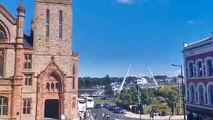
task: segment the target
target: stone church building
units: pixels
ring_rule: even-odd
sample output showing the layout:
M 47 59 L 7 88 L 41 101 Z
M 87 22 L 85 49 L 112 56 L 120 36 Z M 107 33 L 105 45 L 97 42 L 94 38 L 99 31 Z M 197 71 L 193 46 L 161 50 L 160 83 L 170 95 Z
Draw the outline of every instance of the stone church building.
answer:
M 32 22 L 32 30 L 30 35 L 24 34 L 24 28 L 25 12 L 27 12 L 23 4 L 19 5 L 17 9 L 17 17 L 12 16 L 0 3 L 0 120 L 43 120 L 46 118 L 51 118 L 73 120 L 78 117 L 77 107 L 78 87 L 78 54 L 72 51 L 72 0 L 35 0 L 35 14 L 34 19 Z

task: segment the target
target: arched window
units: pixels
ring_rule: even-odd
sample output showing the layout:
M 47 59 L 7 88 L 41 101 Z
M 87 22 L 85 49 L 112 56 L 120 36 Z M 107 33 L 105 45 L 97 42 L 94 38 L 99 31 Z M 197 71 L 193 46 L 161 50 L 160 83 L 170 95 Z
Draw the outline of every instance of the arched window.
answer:
M 56 87 L 55 87 L 58 92 L 59 90 L 59 83 L 56 83 Z
M 59 38 L 62 38 L 63 32 L 63 11 L 60 10 L 59 13 Z
M 54 91 L 54 83 L 51 83 L 51 90 Z
M 0 40 L 5 40 L 6 39 L 6 35 L 2 27 L 0 27 Z
M 4 97 L 0 97 L 0 115 L 7 115 L 8 111 L 8 99 Z
M 194 77 L 194 68 L 193 70 L 194 66 L 193 68 L 193 62 L 190 62 L 189 64 L 189 68 L 188 71 L 189 69 L 188 73 L 189 71 L 189 75 L 190 79 L 192 77 Z
M 48 83 L 46 83 L 46 88 L 49 92 L 50 90 L 50 84 Z
M 49 38 L 50 28 L 50 13 L 49 9 L 47 9 L 46 14 L 46 37 Z
M 187 90 L 187 101 L 190 101 L 190 97 L 189 90 Z
M 197 64 L 197 68 L 196 66 L 197 70 L 197 75 L 198 77 L 202 77 L 203 74 L 202 61 L 198 61 Z
M 213 68 L 212 59 L 208 59 L 207 61 L 206 59 L 206 70 L 207 68 L 206 72 L 207 70 L 207 76 L 213 76 Z
M 208 88 L 208 100 L 210 105 L 213 105 L 213 85 L 209 85 Z
M 198 90 L 199 98 L 198 96 L 199 102 L 199 104 L 204 104 L 204 96 L 205 98 L 204 93 L 204 89 L 202 85 L 199 85 Z
M 194 100 L 195 98 L 195 93 L 194 86 L 192 84 L 190 87 L 190 102 L 193 103 L 196 101 Z

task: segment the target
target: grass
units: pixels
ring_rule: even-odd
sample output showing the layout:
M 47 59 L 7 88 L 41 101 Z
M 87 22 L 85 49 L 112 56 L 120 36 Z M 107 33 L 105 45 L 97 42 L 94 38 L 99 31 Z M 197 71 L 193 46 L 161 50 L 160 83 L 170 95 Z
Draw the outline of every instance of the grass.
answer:
M 106 103 L 110 104 L 114 104 L 114 99 L 104 100 L 99 99 L 101 98 L 94 98 L 95 105 L 96 104 L 102 104 Z
M 95 104 L 104 104 L 106 102 L 104 101 L 99 99 L 95 99 Z
M 151 106 L 145 106 L 143 107 L 144 111 L 144 114 L 149 114 L 149 113 L 151 110 Z

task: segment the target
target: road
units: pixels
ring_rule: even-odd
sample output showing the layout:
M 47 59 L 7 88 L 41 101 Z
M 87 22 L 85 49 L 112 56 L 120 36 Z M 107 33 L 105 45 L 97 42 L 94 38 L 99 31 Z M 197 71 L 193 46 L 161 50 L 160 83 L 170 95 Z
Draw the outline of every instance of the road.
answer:
M 119 114 L 113 113 L 113 112 L 108 110 L 105 108 L 95 108 L 91 110 L 91 113 L 94 114 L 94 112 L 97 116 L 97 119 L 95 120 L 102 120 L 102 114 L 105 113 L 106 115 L 106 113 L 110 116 L 110 120 L 140 120 L 138 119 L 132 118 L 128 118 L 124 117 L 124 115 L 123 114 Z
M 94 114 L 94 112 L 97 116 L 96 120 L 103 120 L 102 115 L 103 113 L 107 114 L 105 113 L 109 114 L 110 118 L 110 120 L 140 120 L 140 119 L 136 117 L 138 116 L 139 118 L 139 115 L 135 116 L 135 115 L 133 116 L 137 118 L 128 118 L 123 115 L 114 113 L 113 112 L 108 110 L 105 108 L 96 108 L 92 109 L 90 113 L 92 114 L 88 116 L 91 116 L 85 120 L 95 120 L 93 116 Z M 169 120 L 169 118 L 170 116 L 157 116 L 152 120 Z M 171 117 L 171 120 L 183 120 L 183 116 L 179 116 L 175 115 L 176 116 Z M 142 114 L 141 118 L 142 116 L 142 120 L 150 120 L 149 116 L 145 115 L 144 117 Z

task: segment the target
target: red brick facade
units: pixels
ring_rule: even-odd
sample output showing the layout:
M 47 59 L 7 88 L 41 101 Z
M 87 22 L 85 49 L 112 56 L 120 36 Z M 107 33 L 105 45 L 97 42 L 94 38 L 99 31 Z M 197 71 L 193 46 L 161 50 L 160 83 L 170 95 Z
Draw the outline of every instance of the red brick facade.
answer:
M 0 4 L 0 81 L 0 120 L 6 120 L 10 119 L 17 120 L 44 120 L 45 117 L 55 118 L 59 119 L 66 118 L 66 120 L 73 120 L 78 118 L 77 102 L 78 92 L 78 54 L 72 51 L 72 0 L 61 0 L 57 2 L 50 0 L 36 0 L 35 3 L 36 8 L 35 11 L 35 18 L 33 22 L 32 31 L 33 34 L 29 35 L 24 35 L 24 30 L 25 8 L 21 3 L 17 10 L 18 14 L 17 18 L 14 17 Z M 45 25 L 47 20 L 46 13 L 47 9 L 50 11 L 49 34 L 48 39 L 45 34 L 47 30 Z M 58 16 L 59 10 L 63 21 L 60 22 L 60 30 L 58 28 Z M 60 37 L 58 36 L 60 31 Z
M 185 72 L 186 80 L 186 107 L 188 115 L 188 120 L 201 118 L 204 120 L 208 120 L 209 118 L 213 118 L 212 111 L 213 113 L 213 60 L 213 41 L 212 37 L 210 37 L 196 43 L 190 44 L 184 47 L 183 53 L 184 55 Z

